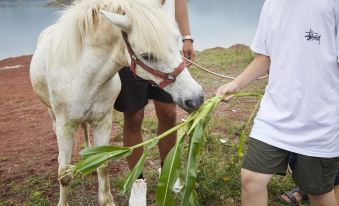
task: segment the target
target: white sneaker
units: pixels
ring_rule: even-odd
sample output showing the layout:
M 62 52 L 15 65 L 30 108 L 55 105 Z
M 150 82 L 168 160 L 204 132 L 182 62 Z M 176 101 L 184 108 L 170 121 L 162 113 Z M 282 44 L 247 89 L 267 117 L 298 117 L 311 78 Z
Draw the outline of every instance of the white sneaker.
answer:
M 138 179 L 133 183 L 129 200 L 129 206 L 144 206 L 148 205 L 146 203 L 147 185 L 146 181 L 143 179 Z
M 183 186 L 182 181 L 178 178 L 174 184 L 172 190 L 173 193 L 176 194 L 180 192 L 182 190 Z M 161 172 L 161 168 L 158 169 L 159 175 L 160 177 Z

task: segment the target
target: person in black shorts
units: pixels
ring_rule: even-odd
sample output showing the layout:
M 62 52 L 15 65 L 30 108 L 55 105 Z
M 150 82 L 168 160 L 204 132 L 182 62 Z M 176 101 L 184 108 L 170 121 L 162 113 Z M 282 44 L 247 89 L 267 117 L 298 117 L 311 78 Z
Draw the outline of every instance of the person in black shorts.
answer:
M 144 108 L 148 103 L 150 99 L 153 100 L 158 121 L 157 134 L 161 134 L 176 125 L 176 106 L 170 94 L 169 94 L 162 89 L 146 80 L 140 78 L 133 75 L 129 68 L 125 66 L 119 73 L 121 79 L 122 85 L 121 91 L 115 103 L 114 108 L 119 111 L 124 113 L 123 142 L 125 146 L 132 146 L 140 143 L 143 141 L 141 128 L 144 116 Z M 175 14 L 175 18 L 178 24 L 179 29 L 182 36 L 183 48 L 183 55 L 187 58 L 193 61 L 194 56 L 193 39 L 190 33 L 187 9 L 187 4 L 186 0 L 167 0 L 164 5 L 170 13 Z M 146 201 L 147 185 L 142 173 L 139 178 L 133 183 L 128 205 L 146 206 Z M 161 167 L 167 155 L 175 144 L 176 140 L 176 133 L 173 133 L 159 142 L 158 146 L 160 153 L 161 163 Z M 143 152 L 142 148 L 135 150 L 127 159 L 130 170 L 134 167 L 140 158 Z M 177 180 L 172 190 L 174 192 L 178 192 L 182 187 L 180 181 Z

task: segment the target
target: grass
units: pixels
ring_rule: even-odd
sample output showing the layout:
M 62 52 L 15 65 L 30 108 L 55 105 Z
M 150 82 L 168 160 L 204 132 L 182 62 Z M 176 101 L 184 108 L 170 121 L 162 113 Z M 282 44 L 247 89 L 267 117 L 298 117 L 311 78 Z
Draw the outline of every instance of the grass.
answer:
M 256 98 L 247 98 L 243 99 L 237 99 L 227 104 L 221 104 L 215 113 L 205 134 L 202 150 L 198 158 L 198 168 L 196 190 L 199 196 L 199 204 L 209 206 L 223 206 L 240 205 L 240 174 L 241 162 L 237 156 L 237 146 L 240 132 L 257 101 Z M 34 206 L 57 205 L 59 188 L 55 170 L 53 174 L 37 174 L 18 180 L 0 180 L 0 206 L 23 205 Z M 210 49 L 197 53 L 196 62 L 214 71 L 233 76 L 239 74 L 250 62 L 253 58 L 251 51 L 246 47 L 239 46 L 234 48 L 224 49 Z M 84 178 L 78 177 L 72 181 L 70 199 L 70 205 L 97 205 L 97 182 L 95 174 Z M 148 205 L 155 205 L 155 191 L 158 178 L 158 169 L 160 165 L 159 154 L 156 147 L 151 150 L 150 158 L 146 161 L 144 173 L 148 183 Z M 290 176 L 281 177 L 275 176 L 269 186 L 269 206 L 287 205 L 280 201 L 280 195 L 285 191 L 289 191 L 294 185 Z M 220 85 L 230 81 L 212 76 L 192 67 L 190 70 L 192 74 L 204 87 L 207 98 L 214 96 L 215 91 Z M 127 205 L 128 195 L 120 194 L 117 190 L 117 182 L 128 173 L 127 166 L 125 160 L 120 160 L 114 164 L 119 164 L 120 170 L 111 172 L 113 194 L 117 205 Z M 156 136 L 156 130 L 157 120 L 151 106 L 147 108 L 143 125 L 144 140 Z M 122 140 L 121 136 L 122 132 L 123 119 L 120 113 L 114 112 L 114 121 L 115 129 L 113 133 L 115 144 L 121 145 Z M 266 81 L 259 81 L 245 90 L 252 92 L 263 92 Z M 178 121 L 186 115 L 179 109 L 179 116 Z M 222 144 L 219 139 L 227 141 Z M 179 201 L 180 195 L 175 198 Z M 1 156 L 0 161 L 5 157 Z
M 49 199 L 48 194 L 53 188 L 53 184 L 51 179 L 50 179 L 49 175 L 45 174 L 46 175 L 34 175 L 30 176 L 25 179 L 15 180 L 5 185 L 3 181 L 0 182 L 2 187 L 1 190 L 5 190 L 0 194 L 0 205 L 16 205 L 39 206 L 46 206 L 52 204 L 52 201 Z

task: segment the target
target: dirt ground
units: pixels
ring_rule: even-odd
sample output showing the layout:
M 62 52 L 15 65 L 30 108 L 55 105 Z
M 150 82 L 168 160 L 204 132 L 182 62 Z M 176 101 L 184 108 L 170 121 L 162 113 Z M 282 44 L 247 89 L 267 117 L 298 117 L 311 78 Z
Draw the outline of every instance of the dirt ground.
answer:
M 48 174 L 48 177 L 55 183 L 54 192 L 58 192 L 57 177 L 57 170 L 58 166 L 57 157 L 58 153 L 56 137 L 53 131 L 52 126 L 46 107 L 41 103 L 35 95 L 30 84 L 29 73 L 29 65 L 31 60 L 31 56 L 22 56 L 15 58 L 11 58 L 0 61 L 0 184 L 1 188 L 0 193 L 0 198 L 6 199 L 13 192 L 9 190 L 11 184 L 16 181 L 26 181 L 28 177 Z M 79 158 L 78 154 L 83 144 L 83 140 L 79 130 L 76 136 L 73 159 Z M 125 165 L 116 165 L 111 167 L 112 173 L 125 169 Z
M 2 180 L 16 178 L 24 177 L 31 174 L 40 173 L 57 169 L 57 148 L 56 139 L 51 126 L 51 122 L 45 107 L 35 96 L 32 89 L 29 78 L 29 67 L 31 56 L 21 56 L 23 57 L 7 59 L 0 62 L 0 68 L 8 67 L 18 65 L 22 65 L 22 67 L 10 69 L 0 69 L 0 160 L 0 175 Z

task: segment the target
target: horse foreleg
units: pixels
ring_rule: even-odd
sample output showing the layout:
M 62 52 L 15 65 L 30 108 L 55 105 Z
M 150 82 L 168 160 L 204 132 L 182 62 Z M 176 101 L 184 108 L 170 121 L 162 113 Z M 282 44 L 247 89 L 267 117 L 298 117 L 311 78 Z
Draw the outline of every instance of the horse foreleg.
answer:
M 92 122 L 93 134 L 93 138 L 94 144 L 95 146 L 99 146 L 108 145 L 109 143 L 110 136 L 112 124 L 112 111 L 110 111 L 105 117 L 99 121 L 95 122 Z M 97 169 L 98 176 L 99 190 L 99 205 L 102 206 L 114 206 L 113 196 L 112 195 L 110 189 L 109 174 L 109 170 L 108 165 L 107 163 Z
M 85 122 L 81 123 L 81 125 L 83 130 L 85 142 L 85 147 L 87 148 L 91 147 L 90 138 L 89 140 L 89 135 L 87 127 L 87 123 Z
M 78 126 L 78 124 L 76 123 L 70 122 L 56 118 L 56 122 L 55 123 L 57 139 L 58 147 L 59 151 L 58 160 L 59 164 L 58 173 L 60 188 L 60 194 L 58 206 L 67 206 L 68 204 L 68 200 L 67 195 L 69 186 L 71 179 L 71 177 L 66 173 L 67 167 L 71 162 L 71 158 L 73 149 L 74 141 L 74 134 Z

